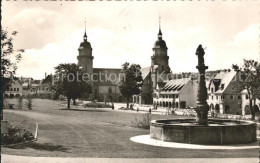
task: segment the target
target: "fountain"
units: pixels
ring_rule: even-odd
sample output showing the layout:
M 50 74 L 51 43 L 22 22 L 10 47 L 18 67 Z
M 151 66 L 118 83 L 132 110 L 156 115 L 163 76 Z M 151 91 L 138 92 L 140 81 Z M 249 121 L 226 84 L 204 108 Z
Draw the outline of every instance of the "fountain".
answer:
M 231 120 L 215 119 L 208 119 L 209 106 L 207 103 L 207 90 L 205 82 L 205 70 L 209 67 L 204 65 L 204 57 L 205 51 L 200 44 L 197 49 L 196 54 L 198 57 L 198 66 L 195 67 L 198 69 L 200 75 L 199 79 L 197 99 L 197 106 L 195 110 L 197 114 L 196 119 L 184 119 L 162 120 L 155 120 L 151 121 L 150 128 L 150 138 L 154 139 L 168 142 L 172 142 L 194 144 L 221 145 L 226 144 L 244 144 L 254 142 L 256 141 L 256 123 L 248 121 Z

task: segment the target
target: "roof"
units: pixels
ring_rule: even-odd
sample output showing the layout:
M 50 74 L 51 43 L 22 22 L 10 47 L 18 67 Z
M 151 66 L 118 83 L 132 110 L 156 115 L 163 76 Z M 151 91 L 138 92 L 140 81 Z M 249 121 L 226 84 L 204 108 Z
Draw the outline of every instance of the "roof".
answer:
M 22 84 L 22 87 L 28 87 L 30 85 L 28 84 L 30 83 L 26 82 Z
M 161 39 L 157 40 L 154 44 L 154 48 L 165 48 L 166 50 L 167 47 L 166 42 L 164 40 Z
M 141 68 L 140 70 L 142 74 L 141 73 L 142 76 L 143 81 L 148 75 L 150 73 L 151 67 L 144 67 L 146 68 Z
M 149 74 L 151 70 L 151 66 L 147 67 L 145 67 L 140 69 L 140 70 L 142 74 L 142 79 L 144 80 Z M 154 65 L 153 67 L 155 70 L 158 66 L 159 65 Z
M 40 85 L 39 84 L 33 83 L 31 85 L 32 87 L 36 87 Z
M 247 90 L 245 89 L 244 88 L 241 92 L 241 94 L 248 94 Z
M 44 79 L 43 79 L 41 84 L 48 84 L 52 83 L 52 77 L 53 76 L 49 75 Z
M 158 82 L 156 88 L 157 89 L 161 90 L 166 84 L 166 82 Z
M 223 71 L 219 72 L 213 79 L 212 82 L 219 80 L 220 82 L 219 86 L 221 87 L 223 84 L 223 88 L 217 90 L 215 93 L 220 94 L 218 93 L 223 93 L 226 89 L 234 77 L 235 77 L 236 73 L 235 71 Z
M 168 81 L 162 89 L 161 92 L 161 94 L 178 94 L 183 88 L 190 80 L 190 78 L 184 78 L 180 79 L 175 79 Z
M 92 49 L 90 42 L 89 42 L 85 40 L 84 41 L 80 43 L 80 45 L 79 49 L 84 48 Z
M 12 83 L 15 83 L 13 84 L 17 83 L 21 85 L 22 85 L 22 81 L 17 78 L 13 78 Z

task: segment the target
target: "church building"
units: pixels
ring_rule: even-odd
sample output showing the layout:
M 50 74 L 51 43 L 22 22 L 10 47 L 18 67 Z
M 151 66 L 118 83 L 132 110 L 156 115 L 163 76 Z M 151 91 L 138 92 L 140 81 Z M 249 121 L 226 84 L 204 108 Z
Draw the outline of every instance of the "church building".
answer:
M 84 73 L 88 74 L 90 77 L 92 74 L 93 80 L 89 80 L 93 90 L 92 91 L 92 99 L 95 100 L 99 101 L 116 102 L 122 102 L 123 98 L 118 87 L 118 81 L 116 80 L 112 80 L 113 79 L 118 79 L 119 74 L 121 69 L 111 68 L 93 68 L 93 61 L 94 57 L 92 54 L 92 48 L 90 42 L 88 42 L 87 38 L 86 29 L 83 38 L 83 42 L 81 42 L 79 47 L 78 49 L 79 53 L 77 57 L 78 61 L 78 65 L 83 69 Z M 111 80 L 109 80 L 108 81 L 106 77 L 110 77 Z
M 86 29 L 83 38 L 83 42 L 81 42 L 78 49 L 79 53 L 77 57 L 78 61 L 78 65 L 83 69 L 86 74 L 93 75 L 94 81 L 93 79 L 90 83 L 93 89 L 92 99 L 98 101 L 117 102 L 121 102 L 125 101 L 124 97 L 121 95 L 120 90 L 118 86 L 119 80 L 113 80 L 115 81 L 105 79 L 106 76 L 116 76 L 117 79 L 119 79 L 121 68 L 93 68 L 93 63 L 94 57 L 92 54 L 92 48 L 90 43 L 87 39 Z M 162 38 L 162 34 L 160 24 L 159 27 L 158 40 L 157 38 L 152 49 L 154 54 L 151 57 L 151 67 L 146 67 L 141 69 L 143 81 L 143 84 L 141 88 L 141 93 L 138 95 L 134 95 L 132 102 L 136 103 L 145 104 L 153 104 L 153 92 L 157 87 L 162 88 L 165 84 L 167 80 L 167 76 L 170 72 L 170 68 L 168 63 L 169 57 L 167 54 L 168 49 L 166 43 Z
M 169 66 L 169 57 L 167 53 L 168 48 L 167 47 L 166 43 L 162 38 L 162 34 L 160 25 L 159 23 L 159 28 L 158 39 L 155 41 L 154 46 L 152 49 L 153 50 L 153 54 L 151 57 L 151 65 L 150 67 L 146 67 L 141 69 L 143 80 L 143 84 L 141 90 L 141 94 L 139 95 L 134 95 L 133 97 L 133 101 L 134 103 L 143 104 L 153 104 L 153 97 L 156 89 L 162 89 L 168 80 L 169 75 L 171 71 L 170 67 Z

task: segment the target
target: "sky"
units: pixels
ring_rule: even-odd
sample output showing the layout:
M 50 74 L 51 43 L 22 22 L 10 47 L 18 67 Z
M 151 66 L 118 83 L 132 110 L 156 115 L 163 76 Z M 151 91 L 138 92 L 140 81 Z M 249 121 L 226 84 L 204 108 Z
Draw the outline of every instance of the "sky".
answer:
M 200 43 L 205 48 L 205 64 L 210 68 L 207 70 L 214 70 L 231 68 L 232 64 L 242 64 L 244 59 L 260 59 L 259 42 L 259 1 L 253 0 L 249 1 L 160 1 L 156 2 L 132 1 L 123 2 L 109 1 L 94 2 L 84 1 L 69 2 L 23 1 L 2 1 L 2 27 L 9 32 L 14 31 L 18 31 L 17 35 L 14 39 L 14 49 L 25 49 L 21 62 L 18 65 L 17 76 L 30 77 L 37 79 L 43 79 L 45 74 L 54 73 L 54 67 L 61 63 L 77 63 L 78 48 L 83 39 L 84 30 L 86 21 L 86 33 L 93 49 L 92 53 L 94 57 L 94 68 L 120 68 L 123 63 L 127 62 L 139 64 L 143 67 L 147 67 L 151 65 L 152 48 L 157 38 L 159 27 L 159 14 L 161 18 L 161 29 L 168 48 L 169 64 L 173 73 L 184 72 L 196 72 L 197 59 L 195 53 L 197 47 Z

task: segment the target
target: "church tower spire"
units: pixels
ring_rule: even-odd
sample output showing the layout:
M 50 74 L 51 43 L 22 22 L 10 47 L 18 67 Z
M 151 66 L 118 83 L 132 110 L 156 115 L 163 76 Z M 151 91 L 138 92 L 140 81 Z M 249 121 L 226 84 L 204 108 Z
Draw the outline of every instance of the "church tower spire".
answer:
M 158 67 L 159 72 L 169 73 L 170 72 L 170 68 L 168 63 L 169 57 L 167 54 L 167 50 L 168 50 L 166 43 L 162 38 L 161 25 L 161 16 L 159 16 L 159 28 L 158 39 L 155 41 L 153 49 L 153 56 L 151 57 L 152 61 L 151 65 L 157 65 Z
M 161 27 L 161 16 L 159 14 L 159 28 L 158 39 L 162 40 L 162 36 Z
M 85 20 L 85 32 L 83 38 L 84 41 L 87 41 L 86 28 L 86 17 Z
M 79 53 L 77 57 L 78 61 L 78 65 L 83 68 L 83 71 L 89 74 L 92 74 L 93 72 L 93 61 L 94 57 L 92 55 L 92 48 L 90 42 L 87 41 L 86 26 L 86 18 L 85 20 L 85 32 L 83 38 L 83 42 L 81 42 L 79 47 L 78 49 Z

